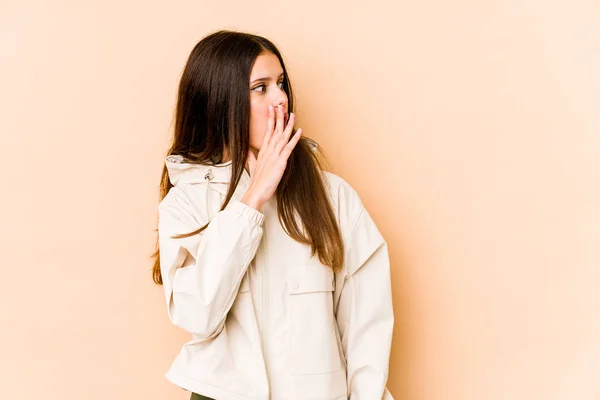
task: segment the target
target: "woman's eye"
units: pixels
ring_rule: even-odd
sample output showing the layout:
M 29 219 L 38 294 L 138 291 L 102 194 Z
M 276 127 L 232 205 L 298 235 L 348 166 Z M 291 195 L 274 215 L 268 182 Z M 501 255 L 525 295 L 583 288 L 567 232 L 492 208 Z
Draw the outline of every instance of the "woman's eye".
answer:
M 253 88 L 252 90 L 255 91 L 263 93 L 266 89 L 266 85 L 262 84 Z M 282 80 L 278 85 L 280 89 L 284 89 L 284 83 Z

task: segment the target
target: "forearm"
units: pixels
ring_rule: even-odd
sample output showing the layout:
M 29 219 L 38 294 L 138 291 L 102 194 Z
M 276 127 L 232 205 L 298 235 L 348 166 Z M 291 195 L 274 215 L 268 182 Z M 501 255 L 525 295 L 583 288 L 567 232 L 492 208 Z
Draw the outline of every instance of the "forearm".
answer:
M 237 294 L 241 281 L 257 251 L 263 232 L 262 224 L 264 217 L 259 211 L 240 202 L 233 201 L 222 211 L 217 214 L 200 236 L 197 248 L 185 245 L 175 239 L 164 238 L 161 247 L 161 257 L 165 260 L 163 266 L 167 280 L 165 287 L 171 321 L 175 324 L 199 337 L 209 338 L 219 332 Z

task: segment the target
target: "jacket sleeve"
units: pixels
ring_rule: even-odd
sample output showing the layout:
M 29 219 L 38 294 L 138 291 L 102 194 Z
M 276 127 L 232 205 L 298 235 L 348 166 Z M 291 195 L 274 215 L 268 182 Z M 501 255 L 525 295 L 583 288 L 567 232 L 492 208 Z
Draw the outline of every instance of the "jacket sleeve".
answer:
M 390 266 L 387 245 L 367 211 L 361 204 L 352 230 L 346 242 L 346 251 L 344 267 L 336 278 L 335 300 L 337 305 L 336 316 L 342 347 L 347 364 L 347 376 L 349 400 L 371 400 L 375 399 L 394 400 L 386 386 L 394 320 L 390 276 Z
M 192 211 L 190 202 L 178 186 L 171 189 L 159 206 L 158 235 L 160 255 L 161 273 L 169 318 L 176 325 L 200 338 L 209 339 L 219 334 L 223 328 L 226 317 L 234 301 L 245 273 L 256 253 L 263 233 L 264 214 L 240 201 L 231 200 L 224 210 L 217 213 L 203 232 L 189 237 L 177 239 L 170 236 L 191 232 L 203 226 L 207 221 L 197 221 Z

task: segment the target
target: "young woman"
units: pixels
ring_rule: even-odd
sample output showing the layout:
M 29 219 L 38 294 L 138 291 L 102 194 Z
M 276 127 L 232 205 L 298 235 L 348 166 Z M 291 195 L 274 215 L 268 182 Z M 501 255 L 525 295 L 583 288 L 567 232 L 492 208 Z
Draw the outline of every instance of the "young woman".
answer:
M 173 143 L 165 159 L 158 212 L 158 249 L 153 274 L 155 282 L 163 285 L 168 315 L 173 323 L 194 336 L 183 347 L 165 376 L 173 383 L 193 393 L 191 399 L 244 400 L 392 400 L 386 387 L 393 323 L 390 271 L 387 245 L 355 191 L 342 178 L 321 168 L 316 143 L 294 128 L 295 118 L 291 83 L 280 52 L 268 39 L 242 32 L 218 31 L 202 39 L 192 50 L 180 80 L 176 110 Z

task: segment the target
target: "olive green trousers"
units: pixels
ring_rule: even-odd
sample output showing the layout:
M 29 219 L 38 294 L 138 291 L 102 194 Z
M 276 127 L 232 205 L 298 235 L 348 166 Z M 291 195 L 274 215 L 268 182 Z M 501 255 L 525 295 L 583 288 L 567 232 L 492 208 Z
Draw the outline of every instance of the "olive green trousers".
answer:
M 194 393 L 192 393 L 190 399 L 191 400 L 214 400 L 214 399 L 207 397 Z

